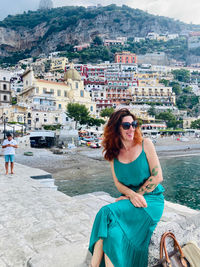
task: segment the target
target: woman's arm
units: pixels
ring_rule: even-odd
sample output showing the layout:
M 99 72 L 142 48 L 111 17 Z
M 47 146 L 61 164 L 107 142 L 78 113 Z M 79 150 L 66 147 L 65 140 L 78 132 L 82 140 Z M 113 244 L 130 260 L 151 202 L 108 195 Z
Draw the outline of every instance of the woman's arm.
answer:
M 125 197 L 121 197 L 117 200 L 127 199 L 131 199 L 130 200 L 135 207 L 147 207 L 147 205 L 146 201 L 142 195 L 136 192 L 135 192 L 126 186 L 119 182 L 115 174 L 113 161 L 110 162 L 112 174 L 115 185 L 119 192 L 126 196 Z
M 151 175 L 146 181 L 139 189 L 137 192 L 142 195 L 146 193 L 151 192 L 157 187 L 157 185 L 163 181 L 162 171 L 158 157 L 154 146 L 152 142 L 149 138 L 145 138 L 144 141 L 144 150 L 146 154 L 149 165 Z

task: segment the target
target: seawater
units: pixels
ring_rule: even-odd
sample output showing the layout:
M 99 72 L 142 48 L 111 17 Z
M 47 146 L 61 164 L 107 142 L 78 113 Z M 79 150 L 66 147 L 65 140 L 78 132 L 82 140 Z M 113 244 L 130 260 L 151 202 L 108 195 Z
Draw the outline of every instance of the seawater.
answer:
M 200 210 L 200 156 L 189 156 L 185 157 L 176 157 L 159 159 L 162 167 L 164 180 L 162 184 L 165 189 L 164 195 L 166 200 L 176 203 L 182 204 L 194 209 Z M 97 191 L 103 191 L 108 193 L 114 197 L 118 197 L 119 193 L 115 187 L 114 183 L 112 178 L 111 171 L 106 170 L 100 175 L 95 175 L 95 174 L 91 177 L 79 179 L 56 181 L 55 183 L 58 187 L 58 190 L 70 196 L 89 193 Z

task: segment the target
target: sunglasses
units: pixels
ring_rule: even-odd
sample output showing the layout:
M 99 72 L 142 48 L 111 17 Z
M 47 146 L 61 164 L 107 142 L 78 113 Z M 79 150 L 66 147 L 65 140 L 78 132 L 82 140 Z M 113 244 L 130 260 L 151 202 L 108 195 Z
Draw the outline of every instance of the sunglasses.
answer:
M 122 122 L 121 124 L 123 129 L 126 130 L 130 129 L 130 125 L 131 126 L 134 128 L 136 128 L 138 125 L 137 121 L 133 121 L 132 123 L 126 122 Z

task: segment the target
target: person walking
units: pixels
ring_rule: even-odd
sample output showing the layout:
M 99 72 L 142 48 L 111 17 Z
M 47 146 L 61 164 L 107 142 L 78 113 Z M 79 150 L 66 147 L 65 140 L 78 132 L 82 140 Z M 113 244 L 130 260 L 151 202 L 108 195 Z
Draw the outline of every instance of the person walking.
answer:
M 18 146 L 16 140 L 14 140 L 11 134 L 12 133 L 7 133 L 7 139 L 4 140 L 2 146 L 3 150 L 4 149 L 5 162 L 6 176 L 8 173 L 9 165 L 9 161 L 10 163 L 11 174 L 14 174 L 13 170 L 14 168 L 14 160 L 15 150 Z
M 93 255 L 91 261 L 91 267 L 105 266 L 110 267 L 147 267 L 148 263 L 148 246 L 153 232 L 162 215 L 164 207 L 164 197 L 163 195 L 164 189 L 160 183 L 163 180 L 161 167 L 153 144 L 149 138 L 143 138 L 136 117 L 128 109 L 124 108 L 113 113 L 110 118 L 104 130 L 104 138 L 102 144 L 104 148 L 104 158 L 110 162 L 114 183 L 121 195 L 116 201 L 101 208 L 97 214 L 92 229 L 89 246 L 89 250 Z

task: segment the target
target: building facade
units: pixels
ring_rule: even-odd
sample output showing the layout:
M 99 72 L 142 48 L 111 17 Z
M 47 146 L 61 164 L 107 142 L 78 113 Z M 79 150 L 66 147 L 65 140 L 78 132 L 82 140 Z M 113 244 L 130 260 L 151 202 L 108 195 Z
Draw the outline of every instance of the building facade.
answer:
M 124 64 L 131 63 L 137 63 L 137 59 L 136 54 L 126 51 L 122 51 L 124 52 L 119 52 L 115 53 L 115 63 L 126 63 Z
M 6 106 L 10 104 L 11 102 L 11 85 L 10 81 L 11 77 L 11 73 L 7 71 L 3 70 L 0 70 L 0 106 Z

